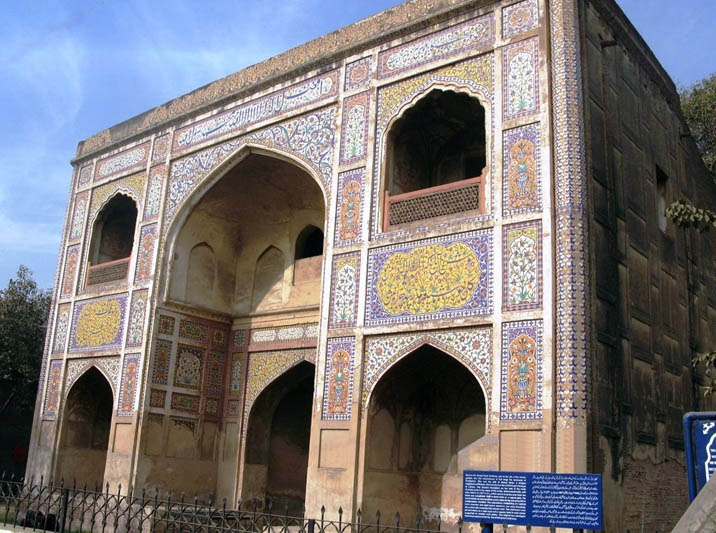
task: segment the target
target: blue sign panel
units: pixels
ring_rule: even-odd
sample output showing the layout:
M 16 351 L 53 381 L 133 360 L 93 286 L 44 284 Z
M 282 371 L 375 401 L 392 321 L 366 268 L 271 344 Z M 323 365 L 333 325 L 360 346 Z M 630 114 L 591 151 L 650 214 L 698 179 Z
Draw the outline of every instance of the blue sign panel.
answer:
M 689 493 L 691 501 L 695 498 L 697 494 L 709 480 L 711 476 L 716 475 L 716 412 L 703 412 L 697 413 L 691 412 L 684 416 L 684 425 Z
M 465 471 L 463 478 L 463 520 L 471 522 L 589 529 L 596 530 L 602 529 L 602 489 L 601 476 L 596 474 L 568 474 L 479 471 Z

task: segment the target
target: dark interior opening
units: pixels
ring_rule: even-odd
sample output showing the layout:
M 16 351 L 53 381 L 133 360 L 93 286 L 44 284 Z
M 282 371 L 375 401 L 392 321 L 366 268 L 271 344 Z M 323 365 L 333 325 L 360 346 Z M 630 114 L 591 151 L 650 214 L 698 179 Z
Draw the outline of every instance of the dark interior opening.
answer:
M 296 240 L 295 255 L 295 260 L 323 255 L 323 242 L 324 236 L 322 231 L 318 228 L 312 225 L 307 225 L 300 233 Z
M 137 208 L 135 202 L 130 198 L 120 194 L 111 199 L 98 216 L 94 226 L 91 258 L 91 262 L 95 265 L 129 257 L 132 252 L 137 215 Z

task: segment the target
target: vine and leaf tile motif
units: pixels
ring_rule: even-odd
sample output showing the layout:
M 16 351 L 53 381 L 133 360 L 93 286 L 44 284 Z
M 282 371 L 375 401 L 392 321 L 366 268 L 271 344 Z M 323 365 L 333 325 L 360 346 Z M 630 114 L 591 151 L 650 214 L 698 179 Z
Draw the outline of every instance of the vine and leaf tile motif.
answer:
M 503 104 L 504 108 L 503 119 L 508 120 L 533 114 L 539 111 L 539 84 L 538 55 L 538 40 L 534 37 L 505 47 L 503 51 Z
M 201 388 L 202 378 L 202 367 L 204 360 L 204 350 L 202 349 L 180 344 L 177 349 L 177 360 L 174 375 L 174 385 L 180 387 L 198 390 Z
M 153 360 L 152 383 L 162 385 L 168 385 L 169 370 L 172 351 L 172 342 L 164 339 L 156 339 Z
M 541 307 L 542 303 L 542 236 L 541 221 L 532 221 L 524 223 L 503 226 L 503 273 L 505 277 L 503 285 L 503 310 L 508 311 L 535 309 Z
M 503 8 L 502 15 L 502 32 L 503 38 L 508 38 L 536 28 L 538 24 L 538 13 L 537 0 L 525 0 Z
M 341 164 L 345 165 L 356 163 L 365 159 L 367 148 L 368 120 L 368 115 L 370 103 L 370 91 L 365 92 L 346 98 L 343 105 L 343 113 L 341 143 Z
M 360 252 L 350 253 L 333 257 L 331 301 L 329 319 L 329 328 L 347 328 L 356 326 L 357 316 L 358 296 L 360 272 Z
M 148 291 L 144 290 L 140 291 L 136 291 L 132 294 L 126 343 L 126 347 L 137 347 L 141 345 L 144 331 L 144 322 L 146 314 L 148 295 Z
M 335 246 L 340 247 L 361 242 L 361 236 L 363 216 L 363 203 L 365 184 L 365 167 L 341 173 L 338 178 L 337 209 L 335 227 Z
M 140 354 L 125 354 L 119 391 L 119 395 L 117 412 L 117 416 L 132 416 L 135 411 L 135 404 L 138 388 L 139 390 L 140 366 Z

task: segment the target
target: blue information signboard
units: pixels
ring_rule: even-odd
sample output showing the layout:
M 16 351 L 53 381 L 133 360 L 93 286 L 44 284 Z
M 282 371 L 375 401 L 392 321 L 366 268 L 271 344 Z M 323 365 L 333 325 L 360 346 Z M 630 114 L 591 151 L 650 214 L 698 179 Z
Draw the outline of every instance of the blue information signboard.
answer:
M 488 471 L 465 471 L 463 478 L 463 519 L 469 522 L 556 527 L 599 530 L 603 528 L 602 515 L 602 489 L 601 476 L 597 474 L 567 474 Z
M 688 479 L 690 499 L 693 501 L 697 494 L 709 480 L 711 476 L 716 475 L 716 412 L 689 412 L 684 417 L 684 425 Z

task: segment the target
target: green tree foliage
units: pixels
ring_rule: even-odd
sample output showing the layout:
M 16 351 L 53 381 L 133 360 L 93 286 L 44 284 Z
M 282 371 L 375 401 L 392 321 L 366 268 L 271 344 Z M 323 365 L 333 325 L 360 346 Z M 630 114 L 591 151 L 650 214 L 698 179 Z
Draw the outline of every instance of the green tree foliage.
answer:
M 683 201 L 678 201 L 671 204 L 666 210 L 665 215 L 677 225 L 682 228 L 693 228 L 700 232 L 708 231 L 711 226 L 716 227 L 716 212 L 712 211 L 708 209 L 698 208 L 687 202 Z
M 716 177 L 716 72 L 710 76 L 691 86 L 680 91 L 681 105 L 683 114 L 705 163 L 712 176 Z
M 7 288 L 0 290 L 0 417 L 11 407 L 13 412 L 33 411 L 43 351 L 43 344 L 50 304 L 50 296 L 48 291 L 39 289 L 32 276 L 32 272 L 22 264 L 18 270 L 16 278 L 9 281 Z

